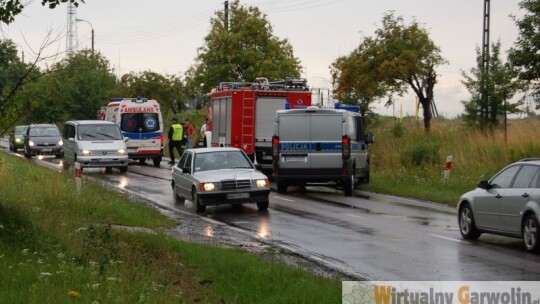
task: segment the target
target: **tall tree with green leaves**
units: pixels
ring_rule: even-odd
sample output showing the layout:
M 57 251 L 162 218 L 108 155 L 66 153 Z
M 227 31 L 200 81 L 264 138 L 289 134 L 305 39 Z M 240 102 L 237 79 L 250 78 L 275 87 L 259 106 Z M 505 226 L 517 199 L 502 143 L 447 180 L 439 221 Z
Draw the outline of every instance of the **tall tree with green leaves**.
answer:
M 432 106 L 434 98 L 433 90 L 437 80 L 436 67 L 446 63 L 439 48 L 431 39 L 427 30 L 416 21 L 406 25 L 403 18 L 390 12 L 385 14 L 382 19 L 382 26 L 376 29 L 374 37 L 366 37 L 357 49 L 349 56 L 358 58 L 362 60 L 350 60 L 348 69 L 359 69 L 368 75 L 357 75 L 354 81 L 347 81 L 342 84 L 338 83 L 337 91 L 352 92 L 356 79 L 360 79 L 358 83 L 369 84 L 369 89 L 355 89 L 359 100 L 367 100 L 385 95 L 391 96 L 395 94 L 402 95 L 410 89 L 414 92 L 423 108 L 424 124 L 424 129 L 429 132 L 432 116 Z M 392 98 L 388 98 L 387 106 L 392 103 Z M 339 67 L 339 62 L 333 66 Z M 335 81 L 339 79 L 334 77 Z
M 463 83 L 471 95 L 471 99 L 467 101 L 462 101 L 465 107 L 464 120 L 469 124 L 478 127 L 483 130 L 492 129 L 498 125 L 501 115 L 504 115 L 506 111 L 510 113 L 518 113 L 521 102 L 511 102 L 511 99 L 520 87 L 520 83 L 515 80 L 516 74 L 514 70 L 509 65 L 502 62 L 500 53 L 501 43 L 499 42 L 492 44 L 489 56 L 489 68 L 487 73 L 484 72 L 482 66 L 482 54 L 480 48 L 476 48 L 476 56 L 477 66 L 471 69 L 469 74 L 462 72 L 464 78 Z M 484 85 L 488 96 L 487 100 L 482 98 L 482 86 Z
M 376 49 L 371 47 L 373 40 L 368 38 L 355 50 L 351 54 L 337 58 L 335 62 L 331 64 L 331 73 L 335 88 L 334 95 L 341 103 L 359 105 L 362 116 L 365 116 L 370 109 L 372 103 L 386 94 L 388 89 L 383 82 L 378 79 L 374 71 L 380 63 L 375 60 L 375 56 L 371 52 Z
M 13 22 L 16 15 L 20 14 L 23 10 L 25 6 L 32 2 L 31 1 L 11 0 L 0 0 L 0 22 L 7 24 L 9 24 Z M 54 9 L 57 6 L 62 3 L 71 2 L 77 7 L 80 3 L 84 3 L 85 0 L 42 0 L 41 3 L 43 6 L 48 5 L 50 9 Z
M 185 77 L 189 91 L 194 95 L 198 95 L 206 93 L 223 81 L 253 81 L 258 77 L 265 77 L 271 80 L 283 79 L 289 77 L 300 77 L 301 67 L 299 59 L 294 56 L 292 47 L 287 39 L 280 39 L 273 34 L 273 29 L 265 14 L 261 13 L 257 7 L 241 5 L 239 0 L 235 0 L 231 4 L 227 15 L 224 11 L 218 11 L 215 16 L 211 18 L 211 29 L 205 38 L 204 45 L 200 48 L 194 65 L 186 72 Z
M 519 3 L 520 8 L 528 11 L 521 19 L 514 17 L 514 20 L 519 30 L 519 37 L 510 50 L 508 56 L 510 62 L 519 72 L 518 77 L 529 84 L 533 93 L 532 95 L 537 105 L 537 109 L 540 108 L 540 0 L 524 0 Z
M 32 103 L 32 110 L 29 117 L 33 122 L 61 122 L 72 119 L 95 119 L 99 109 L 108 102 L 111 90 L 116 87 L 116 77 L 111 71 L 109 61 L 99 53 L 87 49 L 72 54 L 46 71 L 46 75 L 40 78 L 36 84 L 28 88 L 28 95 Z

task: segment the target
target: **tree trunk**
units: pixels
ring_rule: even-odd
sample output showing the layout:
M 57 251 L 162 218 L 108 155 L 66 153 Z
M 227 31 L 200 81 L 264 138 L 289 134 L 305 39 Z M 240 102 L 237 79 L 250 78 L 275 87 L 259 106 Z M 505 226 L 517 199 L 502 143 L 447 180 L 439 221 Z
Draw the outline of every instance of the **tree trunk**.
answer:
M 431 102 L 426 98 L 419 98 L 419 101 L 422 106 L 423 110 L 424 122 L 424 129 L 425 133 L 430 131 L 432 115 L 431 110 Z

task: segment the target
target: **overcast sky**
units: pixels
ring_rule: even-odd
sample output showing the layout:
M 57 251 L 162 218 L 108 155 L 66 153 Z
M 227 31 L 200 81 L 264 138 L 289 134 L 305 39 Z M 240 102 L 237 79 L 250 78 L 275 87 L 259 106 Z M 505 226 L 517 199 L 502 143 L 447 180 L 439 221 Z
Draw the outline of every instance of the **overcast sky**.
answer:
M 304 69 L 303 74 L 312 88 L 331 88 L 329 66 L 337 57 L 349 54 L 359 43 L 363 36 L 373 36 L 375 29 L 381 25 L 381 19 L 385 12 L 394 11 L 396 15 L 403 16 L 407 23 L 415 19 L 427 29 L 449 63 L 438 68 L 438 82 L 435 88 L 435 102 L 440 114 L 451 118 L 464 111 L 460 101 L 469 99 L 469 95 L 460 82 L 462 69 L 468 71 L 475 65 L 475 48 L 481 46 L 483 25 L 483 0 L 242 0 L 241 4 L 258 6 L 261 11 L 266 14 L 273 28 L 275 36 L 289 40 Z M 182 0 L 87 0 L 76 10 L 77 18 L 89 21 L 77 23 L 79 48 L 91 48 L 91 24 L 95 31 L 95 46 L 110 62 L 116 73 L 138 72 L 148 70 L 164 74 L 183 74 L 193 62 L 197 52 L 210 28 L 209 20 L 217 10 L 223 9 L 223 1 L 215 0 L 186 1 Z M 34 0 L 10 26 L 2 25 L 2 35 L 16 42 L 25 55 L 25 61 L 31 61 L 46 35 L 51 31 L 63 38 L 47 48 L 46 53 L 51 54 L 65 51 L 66 43 L 67 4 L 52 10 L 41 6 L 40 0 Z M 519 0 L 491 0 L 491 42 L 501 40 L 504 59 L 507 51 L 516 40 L 518 31 L 510 15 L 523 16 L 518 7 Z M 385 108 L 382 101 L 376 105 L 376 112 L 387 115 L 398 114 L 401 106 L 405 115 L 414 115 L 414 96 L 410 95 L 399 99 L 395 108 Z

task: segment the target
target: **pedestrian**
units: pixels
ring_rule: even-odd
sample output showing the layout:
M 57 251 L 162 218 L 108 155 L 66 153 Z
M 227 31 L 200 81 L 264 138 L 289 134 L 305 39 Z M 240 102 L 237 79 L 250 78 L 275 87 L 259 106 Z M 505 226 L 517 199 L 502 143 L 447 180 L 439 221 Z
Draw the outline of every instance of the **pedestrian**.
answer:
M 183 138 L 183 128 L 181 124 L 179 124 L 177 119 L 173 117 L 171 126 L 168 133 L 169 142 L 168 147 L 169 145 L 169 152 L 171 161 L 168 163 L 172 165 L 175 164 L 175 160 L 174 149 L 175 149 L 175 147 L 179 154 L 180 158 L 182 154 L 182 149 L 181 145 Z
M 201 127 L 199 133 L 200 131 L 200 137 L 202 138 L 203 142 L 203 147 L 207 147 L 207 143 L 206 134 L 205 135 L 207 128 L 208 118 L 206 118 L 206 120 L 204 124 Z
M 190 149 L 193 148 L 193 142 L 194 128 L 187 119 L 186 119 L 184 123 L 185 132 L 186 136 L 186 149 Z

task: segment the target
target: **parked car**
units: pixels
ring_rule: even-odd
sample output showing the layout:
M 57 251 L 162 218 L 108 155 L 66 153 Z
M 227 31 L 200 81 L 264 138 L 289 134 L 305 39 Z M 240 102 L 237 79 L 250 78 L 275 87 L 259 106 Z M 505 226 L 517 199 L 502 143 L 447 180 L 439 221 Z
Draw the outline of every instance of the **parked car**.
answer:
M 19 149 L 23 149 L 24 147 L 24 137 L 27 130 L 28 126 L 24 125 L 20 125 L 15 127 L 13 132 L 9 134 L 9 147 L 12 152 L 16 152 Z
M 528 251 L 539 251 L 540 245 L 540 176 L 540 159 L 525 159 L 509 165 L 503 169 L 488 181 L 480 181 L 476 189 L 466 193 L 458 201 L 458 219 L 461 235 L 466 239 L 476 239 L 483 233 L 490 233 L 519 238 L 523 239 L 525 247 Z
M 127 138 L 123 138 L 122 134 L 118 125 L 110 121 L 98 120 L 75 120 L 73 121 L 67 121 L 64 125 L 63 137 L 64 143 L 64 156 L 63 163 L 64 167 L 68 167 L 76 162 L 80 164 L 82 170 L 85 168 L 106 168 L 106 172 L 111 172 L 113 167 L 118 168 L 122 174 L 128 171 L 128 155 L 126 145 Z
M 257 170 L 247 155 L 238 148 L 222 147 L 218 148 L 205 148 L 189 149 L 184 152 L 179 161 L 172 169 L 172 185 L 176 201 L 181 203 L 187 198 L 193 200 L 193 207 L 196 212 L 204 212 L 207 205 L 256 203 L 259 210 L 266 210 L 269 205 L 269 195 L 270 191 L 268 177 Z
M 24 154 L 27 159 L 37 155 L 55 155 L 56 158 L 63 158 L 63 142 L 58 127 L 54 124 L 31 124 L 27 130 L 24 141 Z

